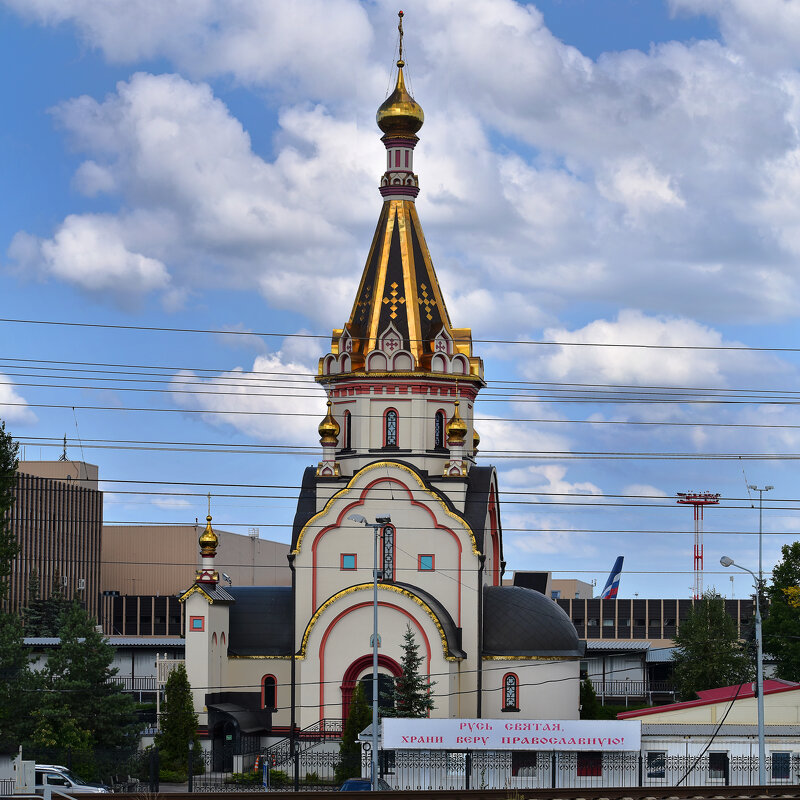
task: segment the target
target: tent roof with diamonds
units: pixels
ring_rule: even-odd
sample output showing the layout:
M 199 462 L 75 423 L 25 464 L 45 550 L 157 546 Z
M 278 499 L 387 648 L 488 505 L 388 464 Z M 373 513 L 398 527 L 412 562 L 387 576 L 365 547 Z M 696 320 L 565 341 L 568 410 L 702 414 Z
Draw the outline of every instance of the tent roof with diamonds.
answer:
M 353 307 L 346 329 L 353 338 L 353 354 L 364 354 L 375 348 L 380 335 L 392 325 L 403 341 L 403 347 L 412 353 L 419 364 L 433 351 L 433 340 L 443 329 L 455 341 L 456 347 L 471 340 L 470 329 L 453 329 L 430 257 L 414 203 L 408 200 L 389 200 L 384 203 Z M 334 331 L 334 339 L 338 338 L 342 331 Z

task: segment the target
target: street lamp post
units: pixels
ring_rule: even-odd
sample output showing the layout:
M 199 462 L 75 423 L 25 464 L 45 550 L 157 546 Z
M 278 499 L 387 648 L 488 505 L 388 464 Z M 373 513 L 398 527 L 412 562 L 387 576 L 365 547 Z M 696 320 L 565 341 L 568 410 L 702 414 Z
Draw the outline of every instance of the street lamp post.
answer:
M 725 567 L 734 566 L 750 574 L 754 580 L 756 591 L 755 621 L 756 627 L 757 661 L 757 707 L 759 759 L 758 763 L 759 775 L 759 785 L 766 786 L 765 757 L 764 703 L 763 696 L 763 654 L 762 621 L 760 609 L 760 582 L 755 573 L 748 569 L 736 563 L 729 556 L 721 556 L 720 563 Z
M 362 514 L 350 514 L 348 520 L 373 528 L 373 626 L 372 645 L 373 653 L 372 686 L 372 742 L 371 765 L 371 791 L 377 791 L 378 769 L 377 765 L 378 751 L 378 593 L 378 544 L 380 532 L 386 524 L 391 523 L 391 517 L 387 514 L 376 516 L 376 523 L 370 523 Z
M 763 579 L 762 558 L 762 529 L 763 493 L 771 490 L 775 487 L 771 485 L 767 485 L 761 488 L 754 485 L 748 485 L 748 488 L 753 491 L 758 491 L 759 495 L 759 535 L 758 542 L 759 564 L 758 568 L 759 592 L 761 587 L 761 583 Z

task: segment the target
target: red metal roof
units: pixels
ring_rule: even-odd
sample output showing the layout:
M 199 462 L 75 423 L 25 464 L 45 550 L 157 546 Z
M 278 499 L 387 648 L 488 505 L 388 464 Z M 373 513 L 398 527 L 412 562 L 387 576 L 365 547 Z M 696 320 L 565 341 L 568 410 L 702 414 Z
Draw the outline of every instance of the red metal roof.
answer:
M 741 686 L 736 685 L 701 691 L 697 692 L 699 699 L 690 701 L 684 701 L 651 708 L 619 713 L 616 719 L 632 719 L 687 708 L 700 707 L 729 700 L 750 698 L 754 696 L 753 684 L 749 682 Z M 800 683 L 791 682 L 777 679 L 765 679 L 764 684 L 764 695 L 796 690 L 800 689 Z

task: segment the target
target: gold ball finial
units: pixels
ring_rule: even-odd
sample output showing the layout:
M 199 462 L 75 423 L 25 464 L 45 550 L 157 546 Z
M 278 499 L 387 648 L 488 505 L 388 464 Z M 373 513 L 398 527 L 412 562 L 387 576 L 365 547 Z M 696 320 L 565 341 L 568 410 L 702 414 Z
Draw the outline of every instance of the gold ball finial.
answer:
M 318 427 L 318 431 L 320 435 L 320 443 L 323 445 L 336 445 L 338 442 L 338 438 L 340 431 L 340 427 L 332 415 L 332 403 L 329 399 L 327 402 L 327 414 Z
M 454 414 L 447 426 L 448 443 L 457 444 L 463 444 L 467 431 L 467 426 L 461 417 L 459 411 L 460 400 L 456 400 L 455 405 Z
M 211 524 L 212 518 L 210 514 L 206 517 L 207 523 L 206 528 L 199 538 L 201 555 L 205 557 L 211 557 L 215 556 L 219 541 L 218 537 L 212 528 Z
M 404 13 L 401 9 L 398 13 L 399 21 L 398 28 L 399 32 L 398 73 L 395 89 L 379 108 L 376 117 L 378 126 L 385 134 L 412 137 L 417 133 L 424 123 L 424 114 L 420 106 L 413 99 L 406 89 L 404 79 L 403 70 L 405 63 L 403 56 L 403 40 L 404 34 L 402 25 Z
M 477 454 L 480 441 L 480 437 L 477 431 L 473 427 L 473 454 Z

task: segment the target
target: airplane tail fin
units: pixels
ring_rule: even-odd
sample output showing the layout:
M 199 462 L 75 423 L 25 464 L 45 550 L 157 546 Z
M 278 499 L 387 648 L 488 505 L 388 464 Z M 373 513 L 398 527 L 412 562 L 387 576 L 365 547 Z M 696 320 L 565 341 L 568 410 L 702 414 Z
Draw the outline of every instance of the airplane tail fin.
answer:
M 619 584 L 621 576 L 624 557 L 619 555 L 614 564 L 604 588 L 600 596 L 601 599 L 616 599 L 618 592 Z

